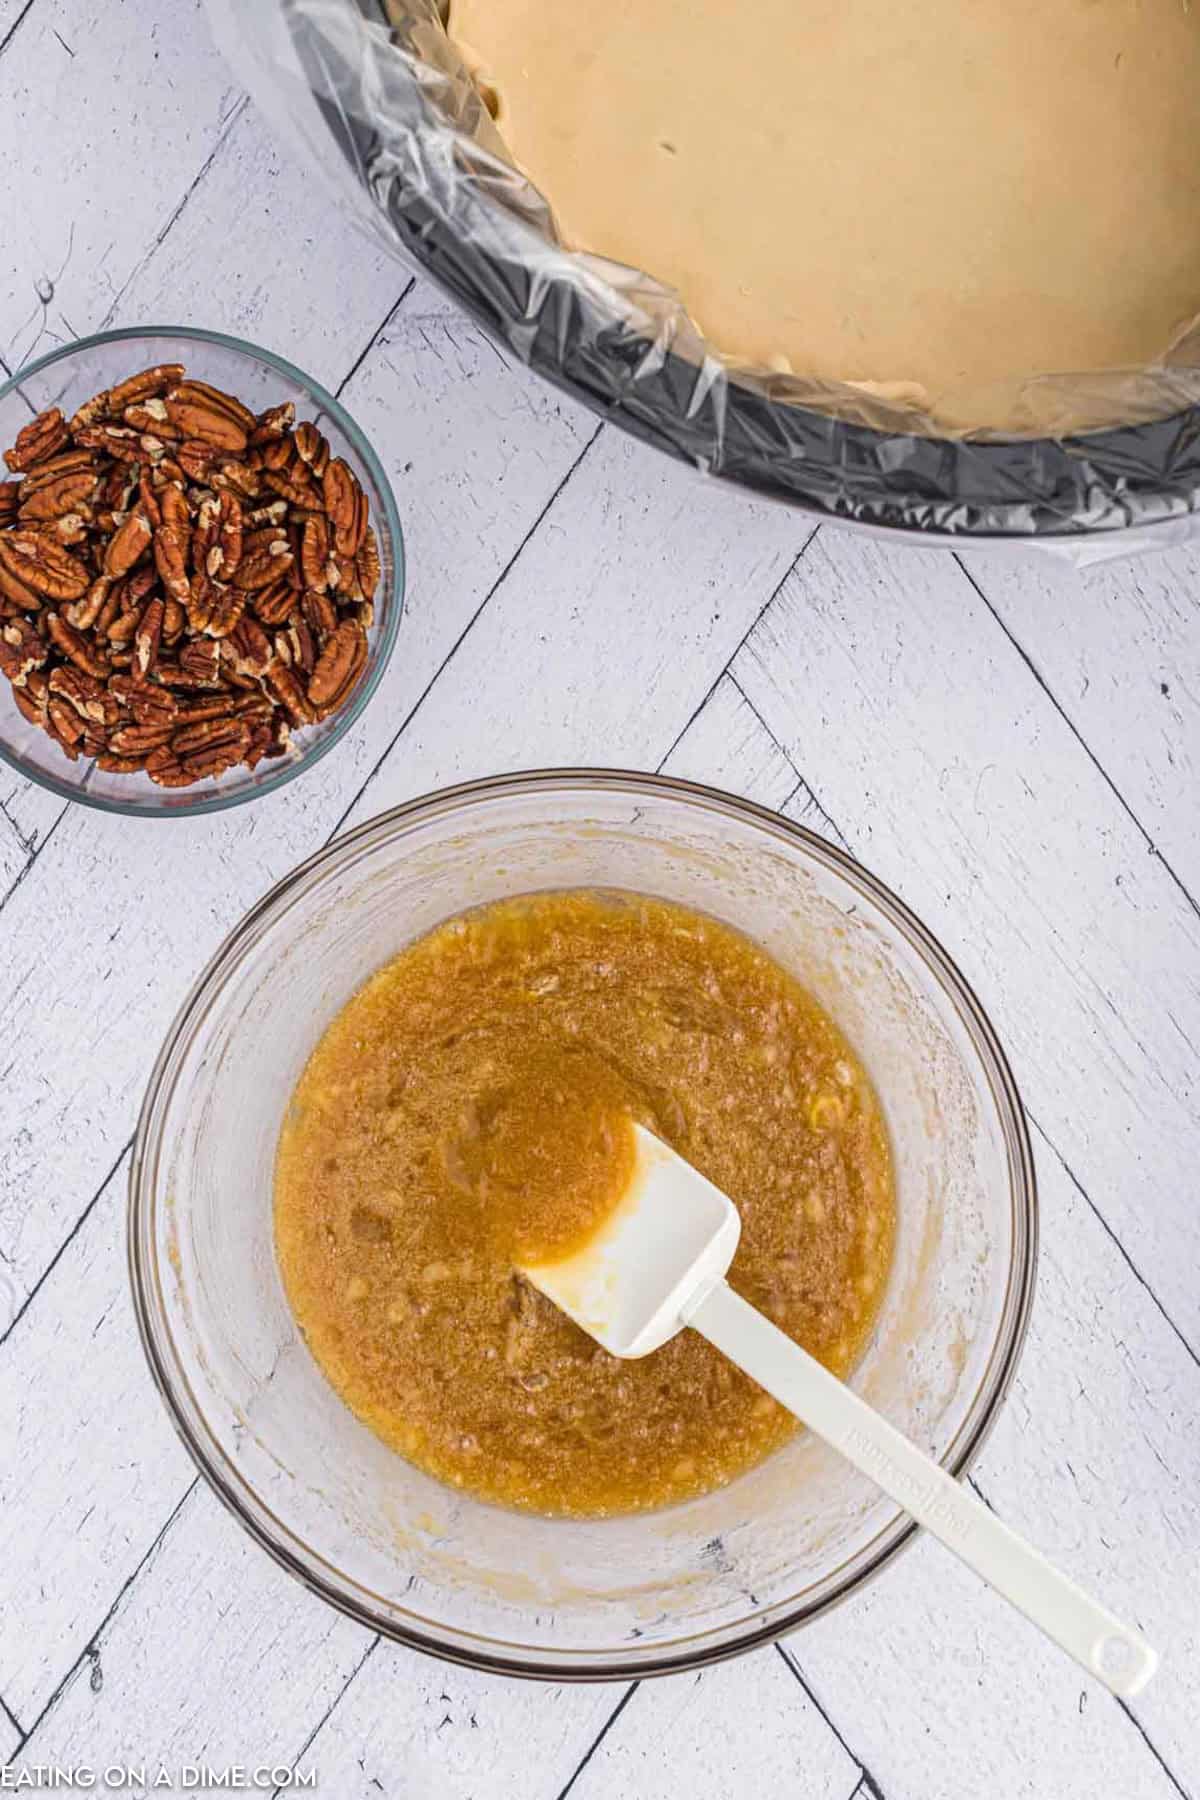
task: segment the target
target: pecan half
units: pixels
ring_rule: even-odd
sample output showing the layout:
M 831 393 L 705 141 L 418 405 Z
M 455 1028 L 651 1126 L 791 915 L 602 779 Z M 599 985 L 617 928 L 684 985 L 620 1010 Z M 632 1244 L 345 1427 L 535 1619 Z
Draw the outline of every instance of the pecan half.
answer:
M 11 531 L 0 536 L 0 561 L 15 579 L 28 588 L 53 600 L 70 600 L 78 598 L 87 590 L 91 579 L 85 566 L 64 549 L 45 537 L 31 531 Z
M 100 681 L 78 669 L 67 665 L 59 665 L 50 673 L 48 681 L 49 693 L 65 700 L 86 721 L 108 729 L 118 724 L 121 711 L 119 703 Z
M 347 619 L 340 624 L 324 646 L 314 668 L 308 684 L 307 698 L 314 709 L 321 709 L 344 698 L 356 681 L 366 661 L 366 636 L 356 621 Z
M 215 386 L 192 378 L 180 382 L 170 392 L 168 399 L 205 406 L 224 415 L 239 426 L 247 436 L 256 428 L 258 422 L 255 414 L 233 395 Z
M 378 542 L 374 530 L 368 525 L 365 529 L 355 560 L 355 567 L 359 588 L 365 600 L 372 600 L 377 590 L 382 572 Z
M 76 433 L 76 443 L 104 453 L 123 463 L 130 464 L 141 462 L 143 454 L 140 434 L 128 427 L 102 422 L 97 424 L 85 427 Z
M 169 743 L 176 728 L 174 721 L 168 720 L 161 723 L 139 723 L 123 726 L 111 733 L 108 741 L 111 749 L 124 756 L 132 755 L 142 757 L 163 745 Z
M 311 422 L 305 421 L 296 427 L 294 435 L 295 450 L 299 458 L 318 479 L 323 475 L 330 458 L 329 444 L 320 431 Z
M 13 445 L 3 455 L 9 469 L 14 473 L 27 470 L 59 451 L 68 442 L 69 428 L 60 409 L 56 406 L 42 412 L 21 429 Z
M 238 452 L 245 450 L 247 443 L 247 431 L 225 412 L 214 407 L 210 402 L 168 397 L 165 403 L 171 423 L 182 437 L 199 442 L 215 450 Z
M 153 534 L 151 524 L 145 513 L 139 508 L 128 515 L 108 544 L 104 559 L 104 572 L 114 579 L 120 578 L 138 563 L 151 545 Z
M 0 555 L 0 596 L 12 607 L 25 611 L 36 611 L 42 606 L 42 596 L 13 574 Z
M 287 536 L 269 529 L 263 532 L 250 534 L 244 542 L 240 559 L 233 577 L 234 585 L 246 591 L 256 591 L 270 586 L 288 571 L 294 559 L 291 545 Z
M 291 430 L 295 421 L 295 407 L 293 402 L 288 401 L 276 406 L 269 408 L 258 416 L 253 430 L 250 435 L 250 444 L 255 445 L 263 444 L 272 440 L 285 437 Z
M 186 570 L 186 550 L 173 526 L 161 524 L 154 533 L 153 544 L 155 565 L 166 595 L 186 608 L 191 600 L 191 587 Z
M 297 597 L 286 576 L 268 588 L 256 591 L 252 596 L 252 605 L 255 614 L 264 627 L 274 628 L 284 624 L 294 609 Z
M 20 685 L 14 685 L 13 697 L 20 711 L 28 722 L 45 730 L 49 729 L 48 722 L 48 684 L 46 676 L 39 671 L 30 671 Z
M 312 513 L 306 517 L 303 529 L 300 563 L 305 586 L 323 594 L 330 582 L 330 533 L 328 523 L 323 514 Z
M 352 557 L 357 554 L 367 523 L 367 509 L 365 496 L 355 476 L 342 458 L 331 459 L 324 472 L 323 485 L 324 504 L 333 530 L 334 547 L 343 556 Z
M 102 575 L 95 580 L 82 598 L 69 604 L 63 609 L 65 618 L 79 632 L 91 631 L 96 624 L 110 594 L 112 583 L 108 576 Z
M 164 444 L 178 439 L 180 431 L 172 421 L 165 404 L 160 398 L 152 398 L 147 401 L 126 406 L 122 415 L 124 422 L 137 431 L 154 437 Z
M 176 599 L 168 598 L 164 604 L 164 616 L 161 643 L 167 647 L 173 647 L 182 636 L 187 627 L 188 621 L 186 607 Z
M 266 670 L 263 678 L 265 687 L 276 698 L 287 714 L 292 724 L 301 725 L 313 722 L 316 717 L 316 712 L 300 682 L 292 671 L 276 659 Z
M 261 676 L 270 664 L 272 653 L 271 643 L 262 627 L 256 619 L 246 613 L 238 622 L 230 635 L 231 663 L 236 673 L 254 677 Z
M 163 394 L 178 383 L 184 376 L 183 364 L 162 364 L 145 369 L 127 378 L 108 391 L 106 411 L 119 414 L 128 406 Z
M 31 672 L 43 668 L 47 660 L 49 648 L 45 640 L 26 620 L 20 618 L 6 623 L 0 631 L 0 670 L 15 687 L 24 687 Z
M 23 521 L 37 521 L 58 519 L 91 499 L 97 486 L 97 479 L 93 469 L 87 467 L 74 471 L 64 472 L 37 486 L 20 502 L 19 515 Z
M 214 446 L 195 439 L 191 439 L 179 445 L 175 452 L 175 460 L 188 479 L 196 481 L 205 479 L 215 460 L 218 453 Z
M 178 757 L 167 743 L 147 754 L 144 763 L 145 771 L 157 785 L 170 788 L 190 786 L 196 778 L 186 770 Z
M 302 610 L 306 621 L 321 644 L 335 631 L 338 621 L 338 615 L 333 602 L 324 591 L 310 587 L 304 593 L 302 600 Z
M 224 582 L 234 580 L 243 555 L 244 541 L 243 511 L 241 501 L 236 492 L 228 488 L 219 495 L 213 522 L 212 539 L 205 553 L 203 568 L 206 575 Z
M 143 680 L 153 671 L 158 659 L 164 614 L 164 605 L 162 599 L 154 598 L 147 602 L 141 614 L 134 636 L 135 664 Z

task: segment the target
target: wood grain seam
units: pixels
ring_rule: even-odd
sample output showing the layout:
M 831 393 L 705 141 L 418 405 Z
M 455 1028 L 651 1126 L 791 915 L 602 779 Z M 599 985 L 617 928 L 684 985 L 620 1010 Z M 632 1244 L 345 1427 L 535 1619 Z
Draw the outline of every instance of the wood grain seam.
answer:
M 614 1724 L 638 1690 L 641 1684 L 640 1680 L 634 1680 L 628 1687 L 588 1748 L 566 1783 L 556 1796 L 556 1800 L 565 1800 L 570 1791 Z
M 796 778 L 796 785 L 783 804 L 783 810 L 790 806 L 798 794 L 802 794 L 808 803 L 813 806 L 827 825 L 841 847 L 848 855 L 852 854 L 845 833 L 829 813 L 810 784 L 797 767 L 794 759 L 769 726 L 756 705 L 750 698 L 736 675 L 730 672 L 729 679 L 750 713 Z
M 130 1136 L 98 1188 L 86 1204 L 24 1298 L 5 1330 L 0 1335 L 1 1352 L 35 1298 L 54 1270 L 119 1172 L 122 1163 L 133 1148 L 134 1137 Z
M 868 1794 L 871 1800 L 887 1800 L 879 1783 L 861 1757 L 851 1747 L 804 1677 L 792 1652 L 779 1640 L 773 1646 L 786 1667 L 797 1682 L 813 1707 L 831 1732 L 844 1752 L 860 1772 L 860 1779 L 850 1799 L 862 1792 Z
M 0 41 L 0 57 L 5 52 L 25 21 L 33 6 L 35 0 L 26 0 L 26 4 L 16 19 Z
M 185 1505 L 201 1484 L 202 1478 L 196 1473 L 158 1533 L 122 1584 L 96 1629 L 90 1635 L 78 1655 L 71 1663 L 26 1733 L 24 1744 L 28 1744 L 49 1715 L 85 1661 L 98 1655 L 101 1640 L 126 1595 L 155 1556 Z
M 1116 1696 L 1116 1705 L 1140 1736 L 1151 1754 L 1180 1796 L 1182 1800 L 1192 1800 L 1192 1797 L 1182 1784 L 1150 1737 L 1144 1725 L 1132 1708 L 1129 1702 L 1122 1698 Z
M 738 686 L 730 673 L 731 666 L 742 650 L 751 635 L 766 615 L 796 569 L 820 531 L 819 525 L 812 529 L 783 575 L 769 594 L 712 682 L 656 766 L 656 773 L 661 772 L 684 738 L 706 708 L 722 681 L 727 677 Z M 785 759 L 798 777 L 798 773 L 784 751 Z
M 374 331 L 363 349 L 353 363 L 334 391 L 335 397 L 340 400 L 346 388 L 378 344 L 400 308 L 416 286 L 417 277 L 412 275 L 382 321 Z
M 299 1767 L 323 1728 L 382 1641 L 381 1634 L 377 1633 L 371 1637 L 362 1655 L 354 1665 L 336 1693 L 291 1760 L 292 1768 Z M 277 1800 L 284 1791 L 280 1786 L 273 1790 L 271 1800 Z
M 1038 1133 L 1046 1145 L 1058 1160 L 1071 1183 L 1096 1217 L 1107 1235 L 1115 1246 L 1134 1277 L 1147 1293 L 1164 1320 L 1186 1351 L 1193 1362 L 1200 1366 L 1200 1355 L 1182 1330 L 1176 1323 L 1159 1297 L 1150 1281 L 1143 1275 L 1116 1231 L 1111 1226 L 1063 1156 L 1040 1122 L 1028 1109 L 1024 1108 L 1030 1124 Z M 846 838 L 837 824 L 828 813 L 816 792 L 800 773 L 793 758 L 766 723 L 758 709 L 749 698 L 738 680 L 736 674 L 730 673 L 730 679 L 753 715 L 760 724 L 768 737 L 797 777 L 804 791 L 820 813 L 827 820 L 843 846 L 849 854 L 853 854 Z M 1053 695 L 1045 687 L 1045 683 L 1040 683 L 1051 702 L 1057 706 Z M 1086 752 L 1087 747 L 1078 733 L 1074 732 Z M 1036 672 L 1029 663 L 1031 671 L 1037 680 Z M 1146 835 L 1142 827 L 1138 825 L 1139 831 Z M 1020 646 L 1011 640 L 1019 652 Z M 1120 799 L 1114 787 L 1113 793 Z M 972 580 L 972 587 L 976 585 Z M 1134 817 L 1130 811 L 1129 816 Z M 784 804 L 790 804 L 790 800 Z
M 2 1694 L 0 1694 L 0 1712 L 9 1722 L 17 1734 L 18 1741 L 14 1753 L 20 1752 L 28 1735 L 24 1730 L 11 1706 L 6 1702 Z
M 236 124 L 249 105 L 249 96 L 241 93 L 223 121 L 215 143 L 155 238 L 115 294 L 97 329 L 101 331 L 109 329 L 127 292 L 151 261 L 188 205 L 192 197 L 208 175 Z
M 1061 718 L 1138 832 L 1152 855 L 1158 860 L 1193 912 L 1200 918 L 1200 905 L 1155 841 L 1068 713 L 1030 655 L 1009 627 L 958 553 L 954 551 L 953 558 L 960 571 L 992 617 L 1035 681 Z
M 1177 1791 L 1183 1800 L 1192 1800 L 1158 1748 L 1153 1742 L 1144 1726 L 1127 1701 L 1117 1696 L 1111 1696 L 1119 1709 L 1136 1729 L 1148 1750 Z M 968 1475 L 967 1482 L 980 1500 L 992 1513 L 1002 1517 L 974 1475 Z M 1142 1622 L 1139 1618 L 1135 1622 L 1142 1629 Z M 1104 1699 L 1111 1697 L 1105 1694 Z
M 1090 1209 L 1138 1283 L 1142 1287 L 1193 1363 L 1200 1367 L 1200 1355 L 1159 1298 L 1153 1286 L 1141 1272 L 1121 1240 L 1038 1119 L 1026 1109 L 1026 1116 L 1030 1124 L 1057 1160 L 1073 1187 Z
M 0 799 L 0 812 L 11 828 L 22 850 L 28 855 L 32 853 L 35 847 L 36 839 L 27 838 L 13 817 L 4 801 Z
M 605 429 L 603 420 L 595 429 L 560 479 L 495 580 L 489 588 L 449 648 L 396 731 L 344 808 L 323 843 L 328 844 L 338 835 L 347 819 L 391 755 L 495 595 L 503 585 L 523 553 Z
M 59 826 L 69 810 L 72 803 L 66 802 L 33 850 L 25 864 L 10 884 L 6 892 L 0 898 L 0 914 L 34 867 Z

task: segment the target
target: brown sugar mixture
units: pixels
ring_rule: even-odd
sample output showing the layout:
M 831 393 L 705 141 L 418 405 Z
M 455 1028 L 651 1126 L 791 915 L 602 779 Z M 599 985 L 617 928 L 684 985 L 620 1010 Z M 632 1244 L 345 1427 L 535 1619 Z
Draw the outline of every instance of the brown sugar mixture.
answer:
M 346 1404 L 390 1445 L 435 1476 L 488 1500 L 550 1514 L 597 1515 L 638 1510 L 686 1498 L 729 1481 L 789 1438 L 796 1422 L 698 1335 L 687 1331 L 641 1361 L 613 1359 L 514 1272 L 514 1263 L 552 1260 L 583 1241 L 623 1191 L 632 1158 L 631 1118 L 657 1133 L 734 1199 L 744 1223 L 731 1284 L 839 1375 L 849 1371 L 868 1336 L 889 1270 L 893 1231 L 892 1175 L 885 1127 L 870 1081 L 833 1022 L 780 965 L 729 926 L 678 906 L 624 891 L 567 891 L 521 896 L 451 920 L 402 952 L 366 984 L 327 1029 L 299 1082 L 280 1137 L 274 1214 L 279 1260 L 289 1300 L 312 1351 Z

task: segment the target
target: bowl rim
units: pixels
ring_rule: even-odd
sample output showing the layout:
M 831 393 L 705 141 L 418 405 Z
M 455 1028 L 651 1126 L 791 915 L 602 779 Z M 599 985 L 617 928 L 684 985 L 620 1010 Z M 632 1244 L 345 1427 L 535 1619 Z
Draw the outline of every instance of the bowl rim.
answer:
M 667 1653 L 540 1649 L 397 1617 L 370 1604 L 311 1546 L 300 1542 L 205 1430 L 206 1444 L 192 1421 L 204 1419 L 175 1352 L 154 1254 L 155 1173 L 162 1144 L 161 1123 L 177 1063 L 210 995 L 246 949 L 334 861 L 350 857 L 370 841 L 467 806 L 515 796 L 598 789 L 643 799 L 649 794 L 676 800 L 765 829 L 850 880 L 898 928 L 947 993 L 984 1066 L 1005 1138 L 1013 1219 L 1013 1248 L 991 1362 L 942 1465 L 956 1479 L 965 1477 L 987 1439 L 1011 1384 L 1025 1342 L 1035 1287 L 1039 1236 L 1038 1182 L 1025 1112 L 1006 1054 L 975 992 L 944 948 L 901 899 L 846 852 L 805 827 L 753 801 L 696 781 L 623 769 L 548 767 L 489 776 L 423 794 L 372 818 L 308 856 L 251 907 L 205 966 L 182 1003 L 154 1062 L 138 1119 L 128 1176 L 127 1255 L 135 1317 L 150 1372 L 177 1432 L 208 1486 L 261 1547 L 304 1586 L 357 1623 L 407 1647 L 481 1671 L 558 1682 L 633 1680 L 705 1667 L 773 1642 L 821 1616 L 874 1580 L 916 1537 L 919 1527 L 899 1510 L 863 1552 L 826 1578 L 827 1591 L 810 1601 L 779 1601 L 758 1622 L 716 1642 L 682 1640 Z
M 170 806 L 89 793 L 86 776 L 77 784 L 29 764 L 0 738 L 0 761 L 28 780 L 63 799 L 106 813 L 146 819 L 173 820 L 219 813 L 277 792 L 316 764 L 338 744 L 361 715 L 377 689 L 394 649 L 406 599 L 406 556 L 403 530 L 390 479 L 364 431 L 339 399 L 313 377 L 278 353 L 227 333 L 197 327 L 155 324 L 115 328 L 78 338 L 21 367 L 0 384 L 0 403 L 21 389 L 23 382 L 55 365 L 109 344 L 169 338 L 210 345 L 256 360 L 306 389 L 322 411 L 328 411 L 367 469 L 381 498 L 384 516 L 381 522 L 392 549 L 393 574 L 387 620 L 378 630 L 376 658 L 330 732 L 255 785 Z

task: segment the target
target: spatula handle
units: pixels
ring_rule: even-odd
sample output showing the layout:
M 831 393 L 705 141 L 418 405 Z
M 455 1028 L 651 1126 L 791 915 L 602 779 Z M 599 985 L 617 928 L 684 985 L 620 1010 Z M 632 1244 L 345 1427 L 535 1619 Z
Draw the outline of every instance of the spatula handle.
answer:
M 1153 1675 L 1159 1658 L 1138 1632 L 1128 1628 L 1051 1565 L 975 1497 L 746 1301 L 721 1281 L 685 1320 L 892 1498 L 1116 1695 L 1131 1697 L 1141 1691 Z

